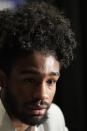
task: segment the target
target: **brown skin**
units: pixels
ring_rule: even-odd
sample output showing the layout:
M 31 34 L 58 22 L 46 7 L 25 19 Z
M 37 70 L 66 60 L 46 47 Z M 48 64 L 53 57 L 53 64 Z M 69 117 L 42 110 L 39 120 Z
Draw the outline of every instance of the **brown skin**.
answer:
M 19 58 L 13 66 L 10 74 L 5 83 L 5 85 L 3 89 L 3 91 L 5 94 L 5 98 L 1 98 L 6 109 L 12 120 L 16 119 L 22 121 L 23 123 L 33 125 L 42 123 L 45 119 L 47 114 L 47 110 L 48 110 L 53 100 L 56 90 L 56 84 L 59 78 L 60 70 L 60 63 L 56 60 L 54 56 L 50 55 L 45 55 L 38 52 L 31 55 L 26 55 L 28 56 Z

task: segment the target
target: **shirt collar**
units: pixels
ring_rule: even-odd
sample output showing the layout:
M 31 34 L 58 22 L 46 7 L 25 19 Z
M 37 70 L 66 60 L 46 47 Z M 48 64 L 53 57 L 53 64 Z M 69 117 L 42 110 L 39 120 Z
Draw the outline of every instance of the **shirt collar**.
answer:
M 14 131 L 16 130 L 12 127 L 12 123 L 3 105 L 0 99 L 0 130 L 5 131 Z

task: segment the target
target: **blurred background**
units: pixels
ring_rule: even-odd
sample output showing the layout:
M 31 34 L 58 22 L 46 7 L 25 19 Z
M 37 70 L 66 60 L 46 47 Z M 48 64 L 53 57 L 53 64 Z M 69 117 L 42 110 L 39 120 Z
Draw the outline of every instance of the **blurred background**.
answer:
M 86 74 L 86 40 L 86 8 L 85 3 L 80 1 L 81 0 L 38 0 L 48 2 L 64 11 L 66 16 L 71 20 L 71 23 L 73 31 L 76 33 L 76 38 L 78 42 L 77 54 L 75 59 L 72 64 L 66 71 L 64 71 L 58 83 L 58 85 L 56 94 L 55 99 L 56 104 L 59 105 L 63 112 L 65 117 L 67 127 L 68 127 L 70 131 L 83 131 L 87 130 L 86 123 L 86 76 L 85 78 Z M 31 1 L 37 1 L 35 0 L 0 0 L 0 10 L 2 10 L 4 8 L 14 8 L 21 5 Z

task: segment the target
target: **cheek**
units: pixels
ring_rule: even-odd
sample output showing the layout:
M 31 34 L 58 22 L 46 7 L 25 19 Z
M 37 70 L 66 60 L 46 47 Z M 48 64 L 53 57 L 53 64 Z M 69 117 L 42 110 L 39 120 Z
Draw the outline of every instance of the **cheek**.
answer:
M 51 103 L 52 102 L 54 98 L 56 90 L 56 87 L 52 88 L 54 89 L 50 89 L 49 93 L 49 97 Z
M 20 83 L 16 82 L 17 83 L 13 82 L 13 84 L 10 84 L 9 88 L 10 86 L 10 91 L 13 96 L 13 98 L 14 96 L 16 100 L 21 102 L 25 102 L 27 100 L 31 101 L 29 100 L 31 100 L 32 92 L 32 88 L 28 88 L 24 86 Z

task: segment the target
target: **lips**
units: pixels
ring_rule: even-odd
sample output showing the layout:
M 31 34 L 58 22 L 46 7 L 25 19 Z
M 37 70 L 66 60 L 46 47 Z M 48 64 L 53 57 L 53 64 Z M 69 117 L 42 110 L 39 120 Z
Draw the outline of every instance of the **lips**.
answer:
M 46 109 L 35 109 L 30 111 L 31 113 L 31 115 L 41 116 L 45 114 Z
M 47 108 L 46 107 L 38 106 L 27 106 L 26 110 L 27 114 L 31 115 L 32 116 L 43 116 L 45 113 Z

